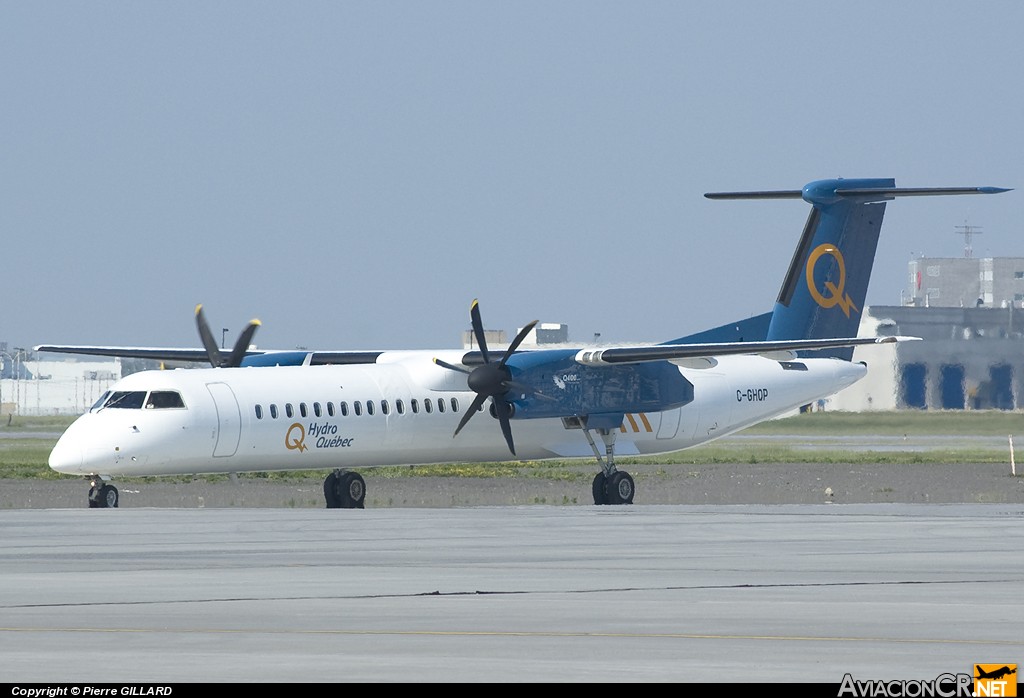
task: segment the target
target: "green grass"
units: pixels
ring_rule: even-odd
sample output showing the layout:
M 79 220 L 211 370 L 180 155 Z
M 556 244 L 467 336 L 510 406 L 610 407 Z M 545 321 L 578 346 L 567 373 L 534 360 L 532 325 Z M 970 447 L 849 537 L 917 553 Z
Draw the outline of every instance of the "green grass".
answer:
M 760 447 L 756 444 L 732 444 L 717 442 L 713 444 L 661 456 L 622 459 L 617 462 L 675 465 L 684 464 L 735 463 L 840 463 L 863 464 L 899 464 L 922 463 L 949 464 L 974 463 L 996 463 L 1009 461 L 1008 447 L 1002 450 L 984 449 L 936 449 L 921 451 L 862 451 L 835 449 L 800 449 L 781 446 Z
M 58 479 L 65 476 L 60 475 L 49 469 L 47 462 L 50 451 L 55 443 L 56 439 L 21 438 L 23 439 L 0 439 L 0 478 L 27 478 Z
M 778 441 L 758 441 L 757 436 L 793 436 L 793 442 L 799 442 L 801 436 L 845 436 L 868 435 L 924 437 L 936 435 L 953 436 L 1005 436 L 1016 432 L 1024 434 L 1024 413 L 996 411 L 969 412 L 900 412 L 851 413 L 833 412 L 807 414 L 761 424 L 744 431 L 745 439 L 727 439 L 680 452 L 643 458 L 621 458 L 617 461 L 624 466 L 635 464 L 694 465 L 718 463 L 808 463 L 897 464 L 920 463 L 954 464 L 963 463 L 1006 463 L 1009 458 L 1008 447 L 993 448 L 985 444 L 964 448 L 948 448 L 941 446 L 922 451 L 873 451 L 845 450 L 840 446 L 809 449 L 794 447 Z M 593 476 L 593 459 L 382 467 L 371 469 L 374 478 L 419 477 L 517 477 L 573 481 L 587 480 Z M 13 418 L 11 427 L 0 426 L 0 431 L 41 432 L 39 437 L 0 439 L 0 478 L 29 478 L 54 479 L 72 477 L 56 474 L 47 467 L 47 459 L 56 439 L 44 434 L 62 430 L 73 419 L 65 417 Z M 292 482 L 323 477 L 323 471 L 285 471 L 239 475 L 245 478 Z M 227 479 L 222 475 L 203 477 L 213 481 Z M 172 480 L 189 481 L 191 476 L 183 476 Z
M 29 432 L 62 432 L 77 418 L 74 416 L 37 416 L 33 417 L 25 416 L 5 415 L 0 420 L 0 432 L 6 431 Z
M 790 435 L 840 435 L 844 436 L 865 435 L 900 436 L 956 435 L 973 436 L 1004 436 L 1012 434 L 1024 434 L 1024 413 L 995 410 L 973 411 L 927 411 L 907 410 L 898 411 L 854 413 L 850 412 L 815 412 L 762 423 L 744 430 L 743 434 Z

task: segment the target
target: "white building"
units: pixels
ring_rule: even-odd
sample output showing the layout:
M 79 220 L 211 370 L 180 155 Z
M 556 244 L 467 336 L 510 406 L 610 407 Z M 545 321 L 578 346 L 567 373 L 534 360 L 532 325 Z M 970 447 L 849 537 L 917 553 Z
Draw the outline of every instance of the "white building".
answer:
M 8 369 L 1 374 L 13 377 L 0 379 L 0 416 L 14 415 L 29 416 L 54 415 L 72 415 L 84 413 L 122 374 L 121 359 L 91 360 L 78 361 L 73 358 L 41 361 L 37 355 L 29 359 L 18 358 L 16 367 L 3 363 Z M 7 362 L 13 361 L 10 356 L 3 356 L 0 361 Z

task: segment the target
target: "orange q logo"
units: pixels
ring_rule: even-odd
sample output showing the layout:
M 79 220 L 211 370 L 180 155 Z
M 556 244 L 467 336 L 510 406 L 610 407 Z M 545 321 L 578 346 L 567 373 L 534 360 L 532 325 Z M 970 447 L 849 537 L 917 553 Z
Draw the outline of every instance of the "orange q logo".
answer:
M 300 452 L 307 450 L 304 441 L 306 437 L 306 433 L 302 424 L 298 423 L 293 423 L 289 428 L 285 437 L 285 445 L 288 450 L 297 450 Z M 293 436 L 297 432 L 297 438 Z
M 851 297 L 844 292 L 846 279 L 845 262 L 841 252 L 833 245 L 829 243 L 823 243 L 813 250 L 808 259 L 806 266 L 806 282 L 811 296 L 820 307 L 828 309 L 838 305 L 847 317 L 849 317 L 851 308 L 855 311 L 859 310 L 853 303 Z M 825 289 L 830 295 L 826 296 L 815 286 L 814 273 L 815 266 L 819 259 L 826 255 L 833 257 L 837 263 L 839 273 L 838 284 L 834 284 L 830 281 L 824 282 Z

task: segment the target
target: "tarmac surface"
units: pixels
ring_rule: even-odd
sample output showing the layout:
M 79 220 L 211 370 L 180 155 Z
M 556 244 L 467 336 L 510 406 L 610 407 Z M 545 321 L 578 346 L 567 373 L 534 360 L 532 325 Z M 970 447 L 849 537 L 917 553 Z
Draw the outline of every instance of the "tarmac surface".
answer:
M 1012 476 L 1009 464 L 959 464 L 742 463 L 736 464 L 623 465 L 636 478 L 636 504 L 984 503 L 1024 503 L 1024 476 Z M 363 471 L 367 486 L 366 508 L 446 508 L 456 506 L 591 505 L 591 480 L 597 467 L 581 463 L 578 470 L 562 472 L 559 480 L 530 476 L 483 478 L 476 477 L 382 476 L 372 469 Z M 120 508 L 155 507 L 214 508 L 319 508 L 324 507 L 322 478 L 292 479 L 241 477 L 234 481 L 152 479 L 114 482 L 120 492 Z M 66 478 L 58 480 L 0 479 L 0 510 L 35 508 L 77 508 L 86 506 L 88 483 L 82 479 Z
M 847 672 L 856 680 L 931 680 L 943 673 L 970 673 L 974 663 L 1024 663 L 1024 562 L 1024 503 L 647 504 L 677 485 L 638 476 L 638 504 L 616 508 L 577 504 L 478 505 L 397 504 L 350 511 L 258 503 L 241 498 L 215 509 L 209 483 L 160 483 L 186 498 L 203 496 L 206 502 L 149 504 L 149 486 L 124 485 L 121 510 L 82 509 L 83 483 L 70 482 L 74 508 L 0 510 L 0 682 L 484 682 L 572 681 L 577 682 L 839 682 Z M 678 475 L 695 496 L 730 496 L 820 494 L 831 473 L 804 485 L 812 470 L 742 465 Z M 928 476 L 971 501 L 997 493 L 1019 497 L 1020 477 L 963 466 L 948 477 Z M 483 502 L 501 490 L 457 478 L 438 483 L 410 477 L 424 499 L 459 496 Z M 890 493 L 879 481 L 842 489 L 845 495 L 919 496 L 914 472 Z M 296 490 L 296 483 L 220 482 L 212 490 L 234 487 Z M 367 485 L 405 497 L 390 479 L 375 483 L 371 474 Z M 538 491 L 499 480 L 497 484 L 530 499 Z M 52 502 L 59 481 L 40 486 Z M 877 478 L 872 466 L 854 480 Z
M 1008 465 L 745 464 L 630 466 L 639 490 L 633 507 L 590 506 L 588 471 L 561 481 L 538 478 L 378 477 L 368 470 L 366 510 L 323 510 L 321 479 L 155 480 L 119 482 L 121 509 L 86 510 L 86 483 L 78 480 L 0 480 L 0 682 L 424 682 L 840 682 L 848 672 L 856 680 L 930 680 L 944 673 L 970 673 L 974 663 L 1024 663 L 1024 562 L 1024 478 L 1010 475 Z

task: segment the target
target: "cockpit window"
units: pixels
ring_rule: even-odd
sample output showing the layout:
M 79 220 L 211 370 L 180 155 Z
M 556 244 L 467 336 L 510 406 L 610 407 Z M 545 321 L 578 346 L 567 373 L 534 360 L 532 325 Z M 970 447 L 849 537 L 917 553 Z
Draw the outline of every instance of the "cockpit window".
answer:
M 146 409 L 169 409 L 174 408 L 181 409 L 186 408 L 180 394 L 175 391 L 152 391 L 145 405 Z
M 146 395 L 146 391 L 113 391 L 103 405 L 103 409 L 138 409 L 142 408 Z
M 95 411 L 101 408 L 106 401 L 110 395 L 110 391 L 105 391 L 97 401 L 91 406 L 90 411 L 91 412 Z

